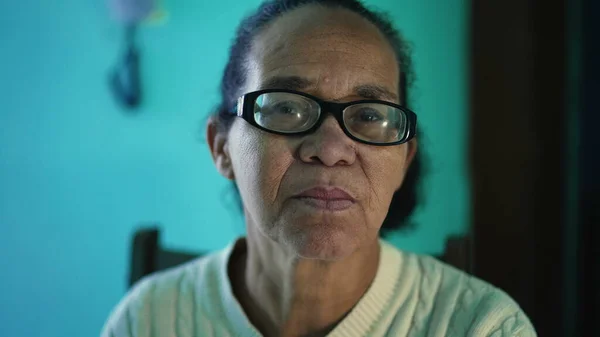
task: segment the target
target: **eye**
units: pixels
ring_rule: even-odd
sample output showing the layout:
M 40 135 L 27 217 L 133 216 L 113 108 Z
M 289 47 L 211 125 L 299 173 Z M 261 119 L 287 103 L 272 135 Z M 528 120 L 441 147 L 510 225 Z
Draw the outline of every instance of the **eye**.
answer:
M 284 101 L 282 102 L 278 102 L 273 105 L 269 107 L 269 112 L 274 113 L 286 115 L 290 115 L 297 114 L 302 111 L 302 107 L 301 107 L 295 102 L 288 101 Z
M 359 122 L 364 122 L 368 123 L 379 122 L 383 120 L 384 118 L 380 112 L 375 109 L 374 109 L 366 107 L 361 109 L 356 113 L 354 114 L 353 119 L 354 121 Z
M 256 123 L 265 128 L 274 131 L 290 133 L 302 132 L 312 127 L 319 117 L 320 113 L 320 109 L 318 103 L 306 97 L 292 93 L 282 92 L 271 92 L 269 93 L 261 94 L 256 100 L 257 105 L 254 111 L 254 116 Z
M 274 117 L 299 117 L 307 112 L 310 108 L 305 103 L 301 101 L 289 100 L 281 100 L 275 101 L 265 102 L 262 107 L 262 113 Z

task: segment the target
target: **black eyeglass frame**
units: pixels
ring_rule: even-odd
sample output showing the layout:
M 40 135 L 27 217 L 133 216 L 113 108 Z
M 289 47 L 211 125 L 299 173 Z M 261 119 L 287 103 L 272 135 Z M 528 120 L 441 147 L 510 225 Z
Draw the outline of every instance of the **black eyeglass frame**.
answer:
M 247 93 L 238 98 L 236 115 L 242 118 L 255 127 L 267 132 L 280 135 L 295 136 L 299 136 L 312 133 L 317 130 L 329 114 L 333 115 L 346 135 L 356 141 L 366 144 L 378 146 L 389 146 L 402 144 L 411 140 L 416 134 L 417 115 L 415 113 L 404 106 L 380 100 L 361 100 L 342 103 L 327 101 L 303 92 L 293 90 L 281 89 L 266 89 Z M 269 129 L 262 126 L 257 123 L 254 117 L 254 106 L 257 98 L 261 95 L 268 93 L 288 93 L 295 94 L 306 97 L 316 102 L 320 106 L 321 112 L 319 118 L 312 127 L 304 131 L 296 132 L 282 132 Z M 408 125 L 408 129 L 404 137 L 397 141 L 389 143 L 384 143 L 370 142 L 359 138 L 353 135 L 345 125 L 343 118 L 343 111 L 350 106 L 364 103 L 373 103 L 382 104 L 400 110 L 406 114 Z

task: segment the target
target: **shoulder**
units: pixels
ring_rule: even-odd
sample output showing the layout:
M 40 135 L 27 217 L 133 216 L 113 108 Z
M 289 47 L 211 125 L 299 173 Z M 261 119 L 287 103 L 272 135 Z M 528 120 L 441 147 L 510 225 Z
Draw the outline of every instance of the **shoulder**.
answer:
M 173 335 L 172 329 L 174 325 L 193 328 L 194 320 L 192 316 L 198 311 L 196 298 L 201 295 L 199 290 L 209 288 L 210 283 L 218 282 L 222 252 L 217 252 L 170 269 L 152 274 L 136 283 L 113 310 L 103 328 L 102 337 L 143 337 L 153 335 Z
M 404 253 L 406 260 L 413 260 L 420 276 L 420 282 L 418 286 L 421 300 L 431 306 L 431 312 L 426 319 L 433 325 L 444 326 L 451 334 L 465 336 L 478 336 L 509 337 L 518 336 L 525 337 L 536 336 L 534 328 L 525 314 L 519 306 L 510 296 L 500 289 L 478 278 L 461 271 L 430 256 Z

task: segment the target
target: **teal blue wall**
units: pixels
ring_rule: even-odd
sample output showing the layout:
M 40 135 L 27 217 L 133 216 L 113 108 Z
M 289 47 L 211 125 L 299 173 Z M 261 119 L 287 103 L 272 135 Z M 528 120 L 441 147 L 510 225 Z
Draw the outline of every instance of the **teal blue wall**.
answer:
M 227 194 L 227 183 L 214 171 L 206 146 L 197 140 L 203 117 L 216 102 L 217 87 L 230 39 L 241 15 L 259 1 L 222 0 L 211 2 L 185 0 L 164 2 L 171 19 L 163 25 L 146 27 L 141 31 L 145 104 L 138 116 L 128 116 L 113 102 L 106 87 L 106 76 L 119 51 L 121 32 L 109 17 L 103 1 L 0 1 L 0 182 L 0 336 L 96 336 L 110 310 L 125 292 L 130 235 L 141 221 L 163 222 L 166 244 L 187 249 L 211 250 L 220 248 L 242 231 L 241 219 Z M 412 233 L 394 236 L 393 241 L 406 249 L 424 252 L 440 252 L 446 234 L 464 231 L 468 222 L 468 192 L 465 169 L 466 63 L 465 0 L 428 1 L 370 1 L 389 11 L 414 45 L 418 77 L 415 107 L 427 136 L 423 142 L 433 158 L 426 189 L 429 199 L 416 218 L 420 227 Z

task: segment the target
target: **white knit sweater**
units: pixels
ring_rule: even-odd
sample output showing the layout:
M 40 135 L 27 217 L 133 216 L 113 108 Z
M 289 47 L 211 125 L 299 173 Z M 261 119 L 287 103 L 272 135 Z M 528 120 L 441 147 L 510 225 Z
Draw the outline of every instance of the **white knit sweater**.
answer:
M 387 243 L 381 240 L 381 252 L 378 270 L 371 286 L 354 308 L 328 335 L 332 337 L 385 336 L 435 337 L 448 336 L 504 337 L 509 336 L 532 337 L 537 335 L 529 320 L 516 303 L 504 292 L 433 258 L 400 251 Z M 234 244 L 221 251 L 193 261 L 182 266 L 147 277 L 136 285 L 113 311 L 102 332 L 102 337 L 143 337 L 262 336 L 251 324 L 233 293 L 227 270 L 227 266 Z

